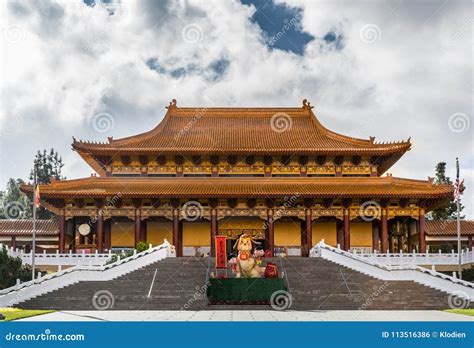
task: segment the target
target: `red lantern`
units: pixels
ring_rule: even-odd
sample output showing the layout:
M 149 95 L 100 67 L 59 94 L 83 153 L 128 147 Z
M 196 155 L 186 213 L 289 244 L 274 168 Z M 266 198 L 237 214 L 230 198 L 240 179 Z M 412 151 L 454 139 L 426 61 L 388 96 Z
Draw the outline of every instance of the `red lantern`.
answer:
M 265 278 L 278 278 L 278 268 L 276 264 L 272 262 L 268 262 L 266 266 L 264 274 Z

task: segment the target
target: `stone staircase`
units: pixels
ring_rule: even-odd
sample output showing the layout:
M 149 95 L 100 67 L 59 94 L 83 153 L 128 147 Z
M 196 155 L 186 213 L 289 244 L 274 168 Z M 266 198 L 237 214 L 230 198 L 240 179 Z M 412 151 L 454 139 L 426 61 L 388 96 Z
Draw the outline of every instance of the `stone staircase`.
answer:
M 84 310 L 104 309 L 123 310 L 170 310 L 269 309 L 270 306 L 208 305 L 205 293 L 206 274 L 209 260 L 205 258 L 184 258 L 167 258 L 134 271 L 110 281 L 98 281 L 80 282 L 23 302 L 17 307 L 29 309 Z M 346 310 L 369 309 L 373 310 L 408 309 L 449 309 L 448 294 L 411 281 L 383 281 L 320 258 L 310 258 L 292 257 L 281 260 L 286 273 L 293 301 L 292 310 Z
M 299 310 L 355 310 L 359 309 L 380 310 L 433 310 L 450 308 L 448 300 L 449 295 L 433 288 L 427 287 L 412 281 L 388 281 L 380 280 L 321 258 L 287 258 L 282 262 L 287 274 L 293 301 L 292 309 Z
M 183 309 L 198 310 L 207 307 L 207 301 L 204 290 L 199 290 L 205 285 L 208 262 L 207 258 L 167 258 L 134 271 L 110 281 L 94 281 L 80 282 L 57 290 L 19 304 L 17 307 L 28 309 L 83 310 L 105 309 L 122 310 L 145 310 L 149 309 L 178 310 Z M 148 295 L 153 281 L 153 285 L 149 298 Z M 109 306 L 113 299 L 113 307 Z

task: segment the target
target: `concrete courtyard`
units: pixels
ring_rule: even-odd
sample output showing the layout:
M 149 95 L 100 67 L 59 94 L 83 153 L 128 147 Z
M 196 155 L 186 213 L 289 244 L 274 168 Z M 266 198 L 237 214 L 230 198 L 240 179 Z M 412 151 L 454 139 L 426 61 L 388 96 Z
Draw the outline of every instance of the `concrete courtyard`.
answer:
M 202 311 L 112 311 L 60 311 L 24 319 L 19 321 L 227 321 L 348 321 L 474 321 L 474 317 L 438 311 L 327 311 L 283 311 L 261 310 L 224 310 L 214 311 L 210 310 Z

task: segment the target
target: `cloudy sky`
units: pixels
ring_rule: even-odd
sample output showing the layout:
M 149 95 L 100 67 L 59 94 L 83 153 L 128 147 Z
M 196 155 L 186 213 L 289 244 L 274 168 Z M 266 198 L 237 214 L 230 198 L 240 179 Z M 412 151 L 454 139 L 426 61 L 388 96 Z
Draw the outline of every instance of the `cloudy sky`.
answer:
M 121 137 L 143 132 L 155 126 L 163 117 L 166 106 L 173 97 L 183 106 L 300 106 L 302 98 L 308 98 L 322 123 L 337 132 L 364 138 L 375 135 L 379 141 L 412 139 L 413 147 L 390 171 L 396 176 L 424 179 L 433 174 L 436 163 L 446 161 L 453 177 L 455 156 L 461 157 L 461 172 L 468 188 L 463 198 L 467 216 L 474 219 L 474 151 L 472 47 L 474 18 L 471 1 L 434 0 L 430 1 L 397 0 L 365 1 L 303 1 L 257 0 L 229 1 L 88 0 L 48 1 L 20 1 L 2 1 L 0 12 L 1 45 L 0 170 L 0 187 L 4 188 L 8 177 L 27 178 L 35 152 L 40 149 L 53 147 L 59 151 L 65 163 L 64 173 L 69 178 L 88 176 L 92 171 L 70 147 L 72 137 L 93 140 L 105 140 L 107 136 Z

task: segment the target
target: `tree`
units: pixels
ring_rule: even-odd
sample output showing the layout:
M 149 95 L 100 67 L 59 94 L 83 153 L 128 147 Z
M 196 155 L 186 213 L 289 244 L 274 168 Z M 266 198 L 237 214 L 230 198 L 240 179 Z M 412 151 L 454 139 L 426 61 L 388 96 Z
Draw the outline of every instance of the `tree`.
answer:
M 20 185 L 24 183 L 22 179 L 16 179 L 10 178 L 7 183 L 7 187 L 1 198 L 1 206 L 2 206 L 0 218 L 5 219 L 19 219 L 30 218 L 31 216 L 30 202 L 26 196 L 20 191 Z
M 22 282 L 31 280 L 32 276 L 32 267 L 26 264 L 22 265 L 22 260 L 18 257 L 13 257 L 9 255 L 7 250 L 4 245 L 0 250 L 0 289 L 8 288 L 16 284 L 16 279 L 20 279 Z M 38 271 L 34 272 L 37 276 Z
M 48 153 L 46 149 L 42 151 L 44 152 L 38 151 L 35 157 L 34 163 L 37 169 L 37 184 L 49 184 L 51 181 L 51 179 L 58 180 L 65 180 L 61 173 L 62 168 L 64 165 L 61 158 L 58 153 L 52 147 Z M 37 217 L 40 219 L 51 219 L 54 215 L 42 206 L 37 210 Z M 33 169 L 30 174 L 30 180 L 33 180 Z M 41 197 L 41 191 L 40 194 Z
M 428 218 L 431 220 L 453 220 L 457 218 L 457 209 L 456 202 L 453 196 L 451 199 L 435 209 L 428 214 Z M 435 184 L 441 184 L 454 185 L 450 178 L 446 174 L 446 162 L 441 162 L 436 165 Z M 461 212 L 464 208 L 461 203 L 460 208 Z M 463 220 L 465 216 L 461 215 L 461 217 Z

